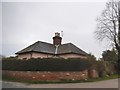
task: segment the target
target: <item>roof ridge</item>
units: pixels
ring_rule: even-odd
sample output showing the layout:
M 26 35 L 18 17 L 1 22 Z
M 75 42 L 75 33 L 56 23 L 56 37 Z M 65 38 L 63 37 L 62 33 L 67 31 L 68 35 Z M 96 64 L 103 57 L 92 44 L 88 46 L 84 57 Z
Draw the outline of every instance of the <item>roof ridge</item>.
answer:
M 62 45 L 71 44 L 69 43 L 63 43 L 65 44 L 60 44 Z
M 38 41 L 38 42 L 45 43 L 47 44 L 54 45 L 54 44 L 42 41 Z

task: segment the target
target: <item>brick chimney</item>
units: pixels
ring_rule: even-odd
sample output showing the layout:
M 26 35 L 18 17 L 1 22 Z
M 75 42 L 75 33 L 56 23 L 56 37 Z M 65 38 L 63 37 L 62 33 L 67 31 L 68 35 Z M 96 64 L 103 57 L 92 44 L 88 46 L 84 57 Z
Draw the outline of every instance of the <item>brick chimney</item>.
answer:
M 61 45 L 62 39 L 60 36 L 60 33 L 56 32 L 54 37 L 53 38 L 53 44 L 56 45 Z

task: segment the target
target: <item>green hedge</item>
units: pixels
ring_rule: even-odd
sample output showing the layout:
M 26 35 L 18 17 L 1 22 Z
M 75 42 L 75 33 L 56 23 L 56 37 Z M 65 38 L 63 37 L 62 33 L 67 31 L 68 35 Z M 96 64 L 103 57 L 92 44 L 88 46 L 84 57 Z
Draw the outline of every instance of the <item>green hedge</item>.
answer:
M 18 59 L 14 60 L 4 60 L 3 58 L 2 63 L 2 69 L 5 70 L 21 71 L 80 71 L 85 70 L 91 67 L 92 65 L 90 60 L 82 59 L 55 59 L 51 58 L 53 59 L 38 59 L 22 60 L 16 60 Z

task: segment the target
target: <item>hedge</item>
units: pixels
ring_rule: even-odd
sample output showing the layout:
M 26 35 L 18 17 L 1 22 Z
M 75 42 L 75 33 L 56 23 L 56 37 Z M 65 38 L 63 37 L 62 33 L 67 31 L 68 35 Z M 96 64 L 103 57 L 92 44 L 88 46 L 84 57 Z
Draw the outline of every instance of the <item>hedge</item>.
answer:
M 39 59 L 41 58 L 37 59 L 23 60 L 16 60 L 18 59 L 14 60 L 4 60 L 3 58 L 2 63 L 2 70 L 6 70 L 19 71 L 80 71 L 85 70 L 91 67 L 92 65 L 91 61 L 84 59 L 52 59 L 54 58 L 50 59 Z

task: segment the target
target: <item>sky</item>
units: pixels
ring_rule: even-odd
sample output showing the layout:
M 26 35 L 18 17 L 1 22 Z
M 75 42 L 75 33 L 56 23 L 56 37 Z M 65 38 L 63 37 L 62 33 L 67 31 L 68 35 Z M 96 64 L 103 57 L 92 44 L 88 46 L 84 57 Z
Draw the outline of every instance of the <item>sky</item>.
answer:
M 57 32 L 61 33 L 61 31 L 63 31 L 62 44 L 67 43 L 72 43 L 81 49 L 88 53 L 90 53 L 94 54 L 97 58 L 101 58 L 102 51 L 109 49 L 108 45 L 105 42 L 103 43 L 98 42 L 95 38 L 94 30 L 95 31 L 96 30 L 96 26 L 97 22 L 96 21 L 97 17 L 99 17 L 102 11 L 105 7 L 106 2 L 94 2 L 96 1 L 88 2 L 89 1 L 81 2 L 67 2 L 69 1 L 63 2 L 36 2 L 9 2 L 6 0 L 6 2 L 2 2 L 0 5 L 2 8 L 0 11 L 1 12 L 0 17 L 2 16 L 2 21 L 0 24 L 2 23 L 2 40 L 0 39 L 2 47 L 2 52 L 0 52 L 0 54 L 4 55 L 5 56 L 14 56 L 16 52 L 17 52 L 26 47 L 38 41 L 42 41 L 46 42 L 51 43 L 53 42 L 52 37 L 53 37 L 55 32 Z

